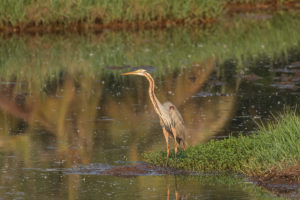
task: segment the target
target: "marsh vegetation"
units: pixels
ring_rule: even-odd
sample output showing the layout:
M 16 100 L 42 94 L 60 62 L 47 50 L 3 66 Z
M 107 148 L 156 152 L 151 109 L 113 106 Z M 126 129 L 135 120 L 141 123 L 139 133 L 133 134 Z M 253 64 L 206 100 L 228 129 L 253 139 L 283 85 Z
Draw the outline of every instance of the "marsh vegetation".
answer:
M 95 1 L 89 0 L 85 1 L 75 0 L 65 0 L 61 1 L 57 0 L 47 1 L 37 0 L 25 0 L 21 1 L 15 0 L 4 0 L 0 2 L 0 30 L 6 32 L 52 32 L 64 30 L 72 31 L 93 30 L 102 30 L 105 28 L 112 28 L 117 29 L 129 27 L 133 28 L 154 27 L 166 27 L 181 24 L 201 24 L 217 20 L 233 10 L 242 11 L 250 8 L 259 9 L 274 8 L 278 10 L 289 8 L 299 8 L 299 0 L 289 1 L 291 0 L 277 0 L 273 1 L 265 0 L 236 0 L 232 1 L 226 0 L 189 0 L 184 2 L 156 0 L 157 1 L 140 1 L 128 0 L 111 1 L 107 0 Z

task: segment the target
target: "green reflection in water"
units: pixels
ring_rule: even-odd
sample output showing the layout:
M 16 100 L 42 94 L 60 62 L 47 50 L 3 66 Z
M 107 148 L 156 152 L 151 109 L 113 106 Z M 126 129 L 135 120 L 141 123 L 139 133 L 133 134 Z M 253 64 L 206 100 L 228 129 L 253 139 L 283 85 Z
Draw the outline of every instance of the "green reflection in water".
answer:
M 229 59 L 236 59 L 239 63 L 238 68 L 246 67 L 248 58 L 255 58 L 259 55 L 264 54 L 273 59 L 299 43 L 298 35 L 300 24 L 297 15 L 288 14 L 272 16 L 268 15 L 242 15 L 233 20 L 226 20 L 218 25 L 202 29 L 171 29 L 163 31 L 148 30 L 140 32 L 114 32 L 106 31 L 96 35 L 61 35 L 29 36 L 5 38 L 0 40 L 0 55 L 1 79 L 23 81 L 27 81 L 29 85 L 36 82 L 40 87 L 49 79 L 58 78 L 63 71 L 75 75 L 79 73 L 88 76 L 94 77 L 104 72 L 117 74 L 120 72 L 111 70 L 106 67 L 139 66 L 154 66 L 158 74 L 162 74 L 168 69 L 173 70 L 200 64 L 212 59 L 221 63 Z

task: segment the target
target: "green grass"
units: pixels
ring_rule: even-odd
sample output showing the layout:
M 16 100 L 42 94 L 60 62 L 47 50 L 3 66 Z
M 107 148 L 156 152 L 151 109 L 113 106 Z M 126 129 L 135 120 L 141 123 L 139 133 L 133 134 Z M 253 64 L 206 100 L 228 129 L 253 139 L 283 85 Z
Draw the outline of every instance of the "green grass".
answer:
M 84 1 L 78 0 L 54 0 L 50 1 L 36 0 L 4 0 L 0 2 L 0 22 L 8 22 L 14 25 L 28 23 L 32 21 L 37 22 L 42 22 L 46 24 L 52 23 L 58 21 L 66 24 L 79 21 L 90 23 L 94 23 L 96 19 L 100 20 L 103 23 L 108 23 L 118 21 L 126 22 L 147 21 L 166 19 L 190 19 L 199 18 L 203 19 L 210 18 L 214 18 L 222 12 L 223 2 L 218 0 L 188 0 L 183 2 L 179 1 L 170 1 L 158 0 L 154 1 L 148 0 L 98 0 L 100 1 L 88 0 Z
M 232 1 L 226 0 L 201 0 L 171 1 L 157 0 L 153 1 L 149 0 L 100 0 L 96 1 L 92 0 L 88 0 L 84 1 L 80 0 L 53 0 L 49 1 L 39 0 L 2 0 L 0 3 L 0 26 L 5 26 L 10 25 L 23 27 L 33 22 L 37 24 L 44 24 L 44 25 L 60 23 L 62 25 L 67 25 L 71 23 L 83 22 L 85 24 L 94 24 L 97 20 L 97 23 L 109 24 L 115 22 L 131 23 L 134 22 L 144 22 L 166 20 L 180 20 L 184 19 L 185 22 L 192 22 L 198 20 L 216 19 L 217 18 L 226 12 L 226 4 L 230 4 L 231 2 L 250 3 L 256 3 L 269 2 L 269 0 L 236 0 Z M 287 2 L 290 0 L 279 0 L 280 3 Z
M 300 118 L 293 112 L 290 111 L 279 117 L 276 121 L 260 127 L 257 134 L 246 136 L 241 135 L 237 137 L 230 136 L 228 139 L 220 140 L 212 140 L 206 144 L 201 144 L 190 147 L 184 151 L 179 151 L 178 156 L 177 165 L 179 168 L 196 171 L 220 172 L 233 172 L 250 175 L 257 174 L 262 174 L 274 168 L 280 169 L 289 165 L 300 163 Z M 165 152 L 151 152 L 145 154 L 146 161 L 157 165 L 164 165 L 166 154 Z M 173 167 L 174 165 L 174 153 L 172 152 L 169 165 Z

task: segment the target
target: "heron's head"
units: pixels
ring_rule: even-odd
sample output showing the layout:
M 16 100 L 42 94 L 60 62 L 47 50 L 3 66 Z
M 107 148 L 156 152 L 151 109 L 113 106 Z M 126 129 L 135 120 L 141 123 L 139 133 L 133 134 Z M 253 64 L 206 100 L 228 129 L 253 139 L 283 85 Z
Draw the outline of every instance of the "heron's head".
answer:
M 123 75 L 134 75 L 145 76 L 145 73 L 147 73 L 147 71 L 143 69 L 138 69 L 138 70 L 130 72 L 120 74 Z

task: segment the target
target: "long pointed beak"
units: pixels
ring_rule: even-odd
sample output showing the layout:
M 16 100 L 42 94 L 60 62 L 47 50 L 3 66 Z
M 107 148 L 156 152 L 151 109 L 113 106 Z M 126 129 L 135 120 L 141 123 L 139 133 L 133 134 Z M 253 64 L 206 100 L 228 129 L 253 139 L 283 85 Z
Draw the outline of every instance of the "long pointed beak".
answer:
M 122 75 L 136 75 L 138 73 L 134 72 L 127 72 L 125 73 L 120 74 Z

